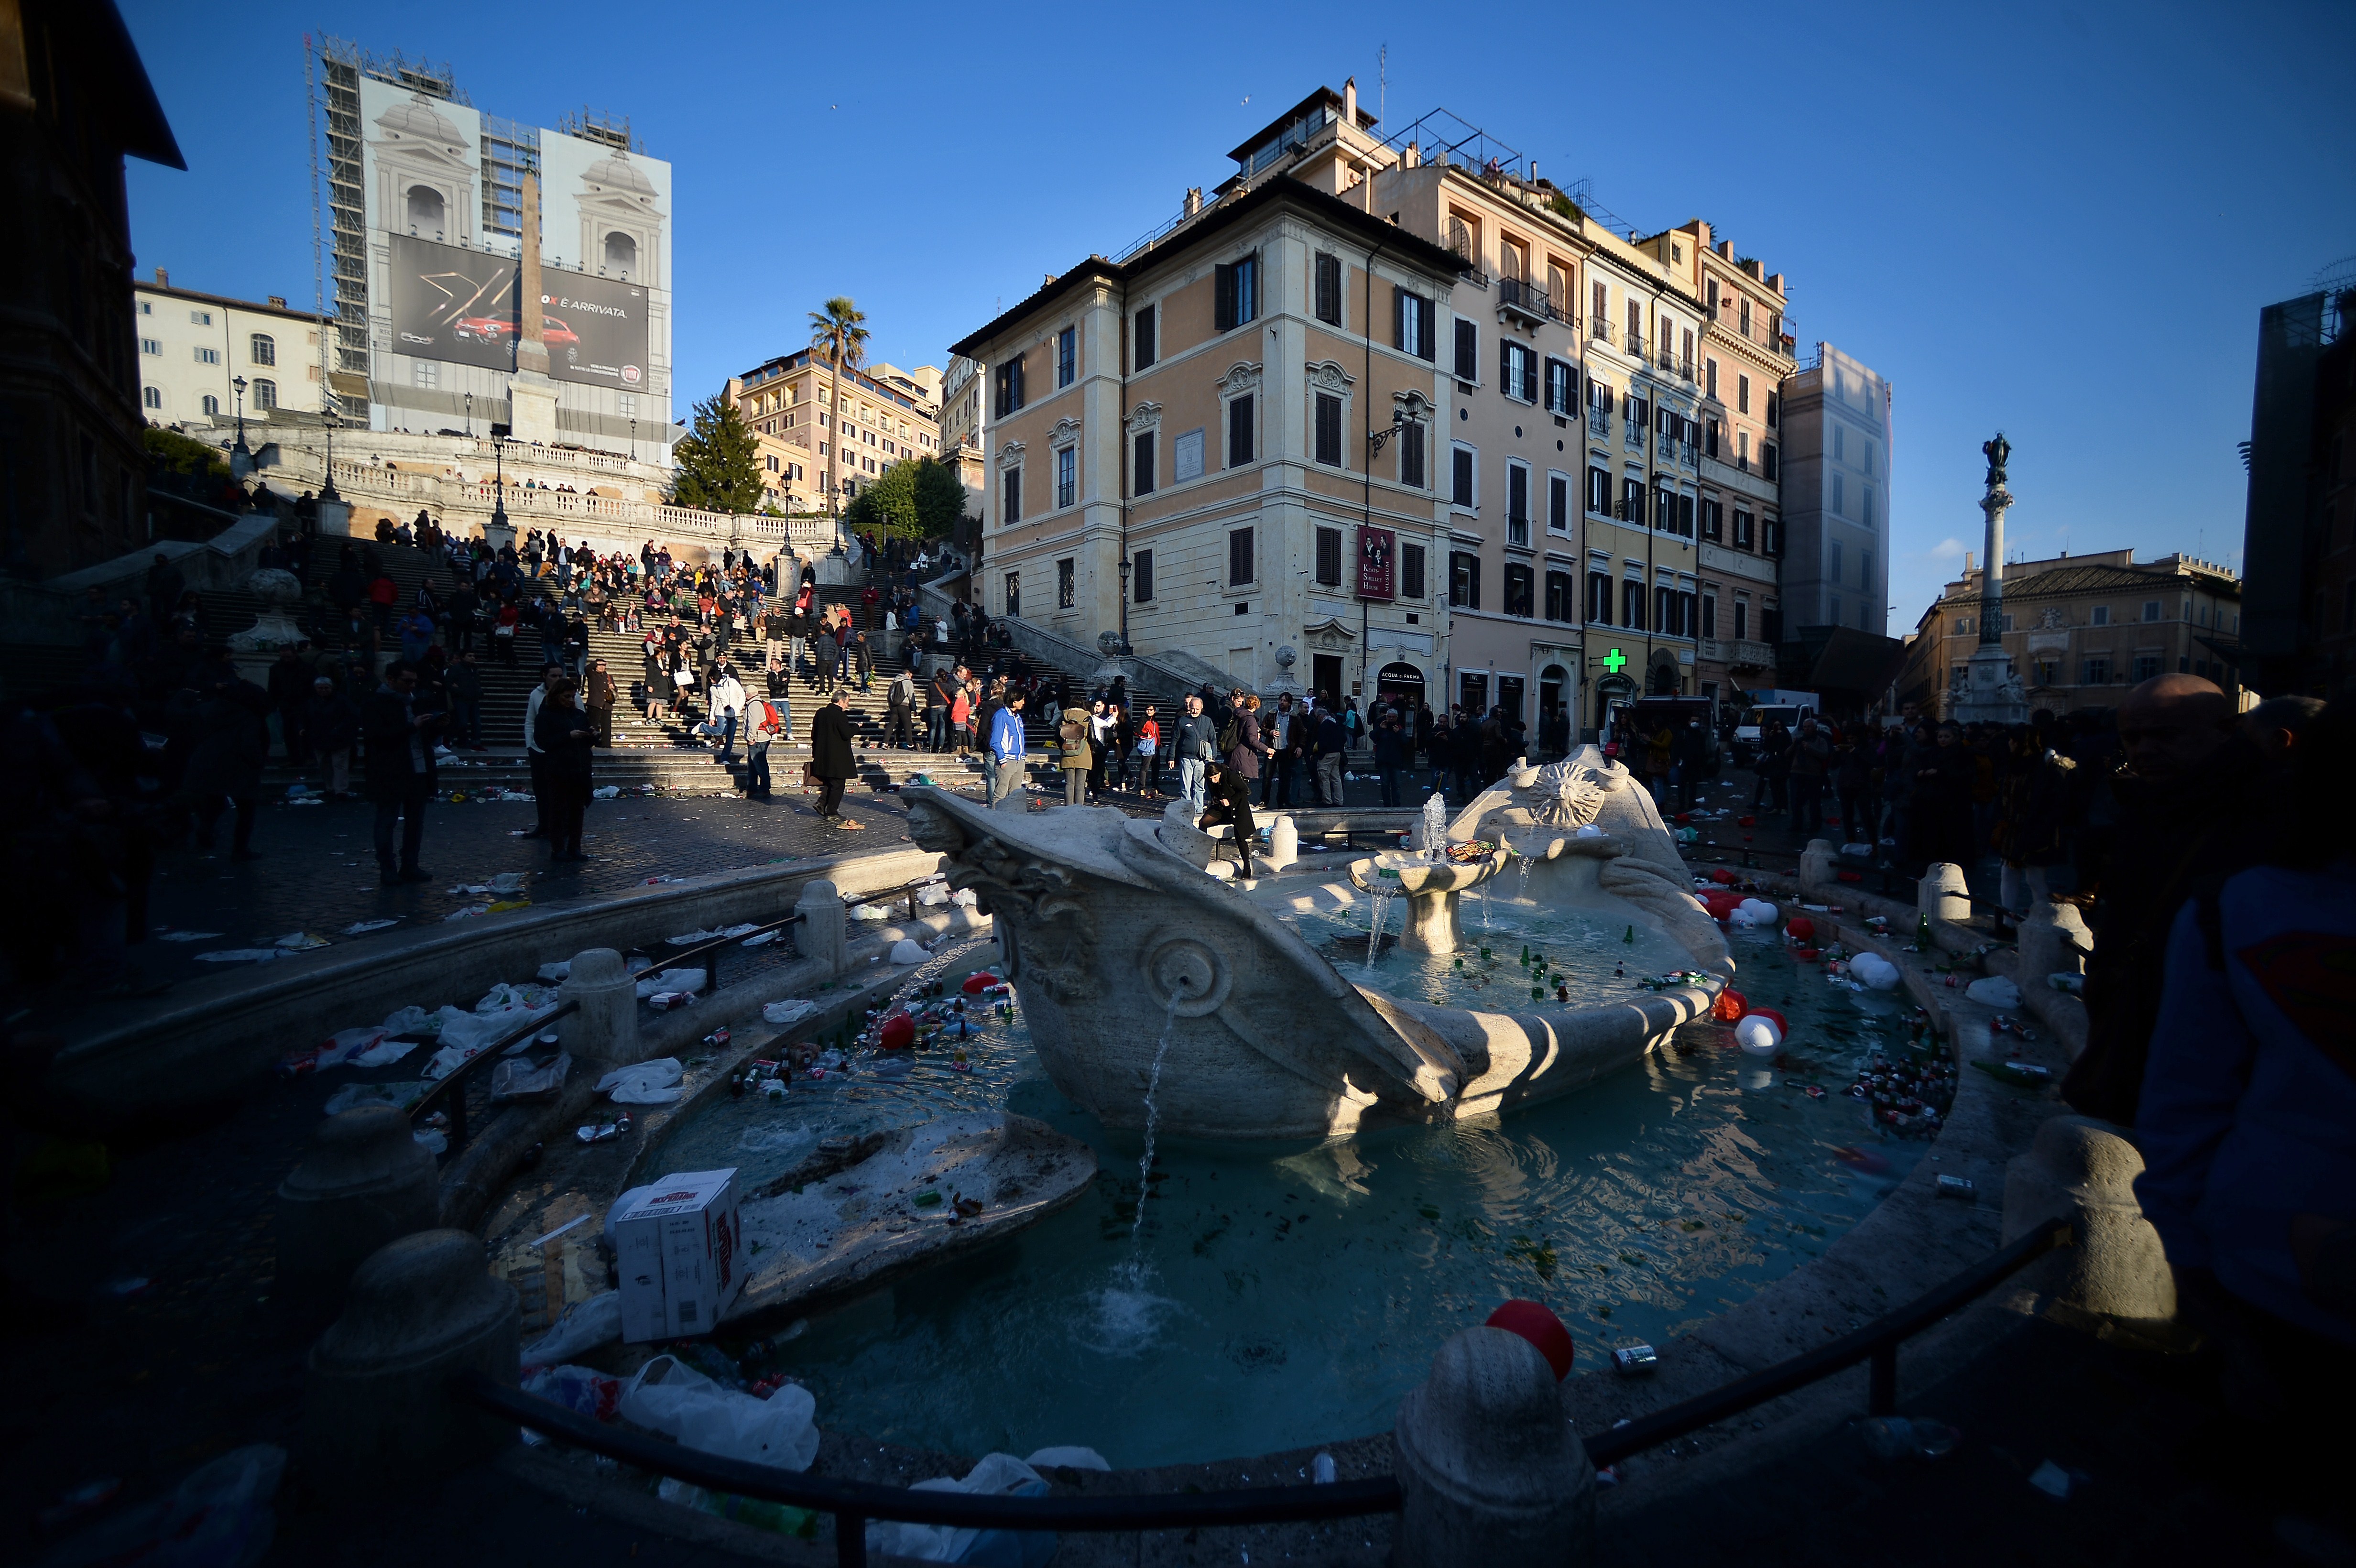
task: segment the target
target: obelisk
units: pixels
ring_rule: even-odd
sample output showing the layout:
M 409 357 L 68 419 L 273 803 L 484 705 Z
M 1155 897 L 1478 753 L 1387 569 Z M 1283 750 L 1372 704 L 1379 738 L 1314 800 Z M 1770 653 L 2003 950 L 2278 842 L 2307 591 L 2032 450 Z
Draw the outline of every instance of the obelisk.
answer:
M 2013 499 L 2005 485 L 2010 445 L 2000 431 L 1981 448 L 1987 461 L 1985 493 L 1980 503 L 1987 522 L 1977 645 L 1968 662 L 1965 685 L 1954 695 L 1950 716 L 1961 722 L 2026 723 L 2029 715 L 2026 699 L 2003 645 L 2004 617 L 2002 606 L 2003 519 Z
M 519 266 L 519 316 L 516 347 L 516 369 L 510 380 L 510 439 L 547 445 L 557 442 L 556 410 L 559 389 L 548 374 L 549 360 L 543 339 L 545 293 L 541 267 L 541 191 L 536 170 L 524 176 L 521 196 L 521 253 Z

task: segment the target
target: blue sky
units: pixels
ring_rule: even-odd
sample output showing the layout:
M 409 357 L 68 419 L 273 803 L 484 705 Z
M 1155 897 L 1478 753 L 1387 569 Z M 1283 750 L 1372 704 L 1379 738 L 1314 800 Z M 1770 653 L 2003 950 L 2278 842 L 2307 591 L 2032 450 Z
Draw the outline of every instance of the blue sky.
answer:
M 1225 177 L 1225 151 L 1314 88 L 1355 74 L 1371 108 L 1387 40 L 1388 123 L 1396 128 L 1440 105 L 1533 157 L 1558 181 L 1589 178 L 1600 204 L 1649 232 L 1698 215 L 1791 281 L 1795 335 L 1837 344 L 1895 382 L 1891 630 L 1901 630 L 1978 544 L 1979 443 L 2000 425 L 2013 443 L 2008 552 L 2185 549 L 2238 565 L 2256 312 L 2356 251 L 2356 95 L 2345 91 L 2356 7 L 2342 4 L 1526 7 L 1499 12 L 1200 5 L 1183 16 L 1011 5 L 851 9 L 581 1 L 565 7 L 249 3 L 230 13 L 160 0 L 124 0 L 124 10 L 191 170 L 130 165 L 136 261 L 202 291 L 307 301 L 314 293 L 302 40 L 308 28 L 450 63 L 477 108 L 541 125 L 583 105 L 627 115 L 650 153 L 675 165 L 675 342 L 680 404 L 807 336 L 806 312 L 842 292 L 869 313 L 874 358 L 945 365 L 947 345 L 1091 251 L 1113 253 L 1175 212 L 1184 187 Z

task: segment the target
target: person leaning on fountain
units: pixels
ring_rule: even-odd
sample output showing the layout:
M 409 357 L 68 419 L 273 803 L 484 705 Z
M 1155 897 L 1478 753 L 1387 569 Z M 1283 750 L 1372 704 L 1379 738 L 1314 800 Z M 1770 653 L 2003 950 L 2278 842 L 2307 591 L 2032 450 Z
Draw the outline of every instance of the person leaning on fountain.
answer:
M 1257 831 L 1251 805 L 1251 782 L 1240 768 L 1215 760 L 1205 769 L 1207 805 L 1196 823 L 1205 833 L 1217 825 L 1232 827 L 1238 864 L 1238 877 L 1248 880 L 1254 875 L 1249 853 Z

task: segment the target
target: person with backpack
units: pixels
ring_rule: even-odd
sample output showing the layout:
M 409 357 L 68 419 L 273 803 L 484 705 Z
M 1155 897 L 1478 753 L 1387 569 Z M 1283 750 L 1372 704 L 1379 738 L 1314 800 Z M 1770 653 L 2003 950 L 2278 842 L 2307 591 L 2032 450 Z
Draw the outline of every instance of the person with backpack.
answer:
M 773 741 L 790 741 L 789 703 L 782 697 L 755 699 L 749 705 L 746 741 L 745 798 L 765 801 L 771 799 L 772 780 L 767 753 Z
M 887 719 L 885 730 L 885 744 L 894 749 L 915 749 L 914 711 L 916 698 L 916 684 L 911 673 L 904 669 L 895 675 L 887 689 Z
M 1091 730 L 1090 716 L 1075 708 L 1065 710 L 1058 735 L 1061 745 L 1061 761 L 1067 806 L 1086 804 L 1089 773 L 1093 760 L 1089 741 Z
M 1347 732 L 1339 716 L 1331 708 L 1321 708 L 1316 714 L 1313 744 L 1315 759 L 1315 774 L 1321 804 L 1337 808 L 1344 804 L 1343 764 L 1348 743 Z
M 1154 704 L 1147 703 L 1142 717 L 1137 727 L 1134 753 L 1141 762 L 1141 789 L 1150 797 L 1159 797 L 1162 734 Z

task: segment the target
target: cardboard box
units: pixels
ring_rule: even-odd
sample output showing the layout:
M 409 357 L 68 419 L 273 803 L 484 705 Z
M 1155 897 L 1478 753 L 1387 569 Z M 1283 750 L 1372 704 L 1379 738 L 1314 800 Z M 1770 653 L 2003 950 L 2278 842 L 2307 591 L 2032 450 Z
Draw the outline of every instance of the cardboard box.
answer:
M 745 1272 L 736 1168 L 665 1175 L 614 1222 L 624 1341 L 636 1342 L 709 1334 L 742 1289 Z

